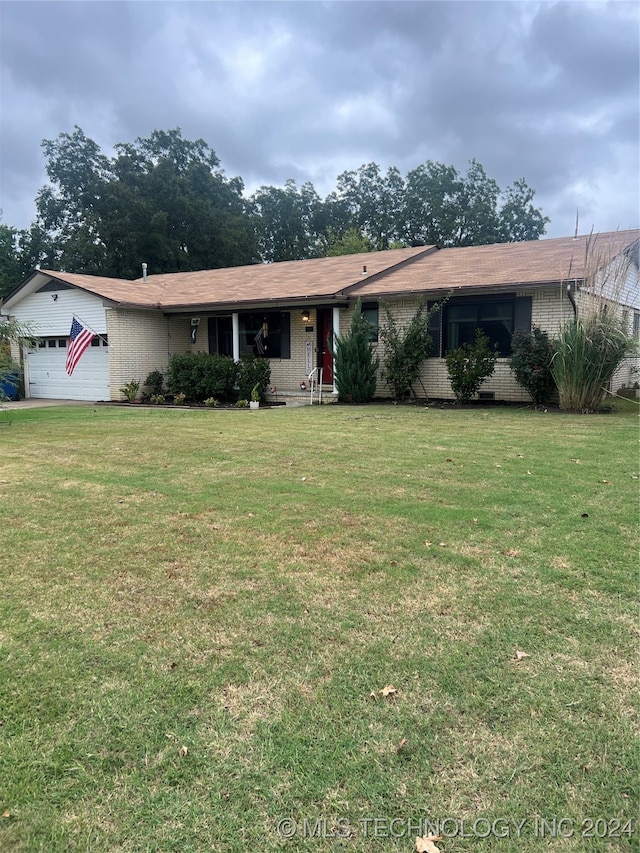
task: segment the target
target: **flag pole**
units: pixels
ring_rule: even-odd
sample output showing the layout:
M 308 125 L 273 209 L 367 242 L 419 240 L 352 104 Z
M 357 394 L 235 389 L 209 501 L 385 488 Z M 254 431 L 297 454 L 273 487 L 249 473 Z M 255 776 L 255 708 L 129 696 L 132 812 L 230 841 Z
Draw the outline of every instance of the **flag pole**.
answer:
M 73 312 L 72 318 L 76 319 L 82 325 L 92 333 L 94 337 L 98 338 L 104 342 L 108 347 L 108 340 L 98 333 L 93 329 L 84 321 L 80 318 Z

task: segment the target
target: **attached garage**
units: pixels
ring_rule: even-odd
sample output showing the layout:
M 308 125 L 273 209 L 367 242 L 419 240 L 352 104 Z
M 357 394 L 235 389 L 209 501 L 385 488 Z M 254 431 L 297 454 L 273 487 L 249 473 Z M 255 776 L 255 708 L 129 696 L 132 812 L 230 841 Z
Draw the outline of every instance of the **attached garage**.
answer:
M 68 337 L 45 337 L 40 340 L 40 345 L 36 348 L 27 350 L 25 360 L 25 383 L 28 397 L 50 399 L 62 399 L 96 401 L 110 399 L 109 384 L 109 351 L 106 340 L 99 338 L 94 338 L 91 345 L 83 355 L 71 376 L 67 374 L 65 367 L 67 354 Z

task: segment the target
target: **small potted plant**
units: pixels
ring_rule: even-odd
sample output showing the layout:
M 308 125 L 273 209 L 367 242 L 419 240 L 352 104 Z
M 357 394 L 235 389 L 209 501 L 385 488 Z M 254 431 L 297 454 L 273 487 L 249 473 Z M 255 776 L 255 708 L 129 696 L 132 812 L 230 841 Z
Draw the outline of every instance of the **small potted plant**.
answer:
M 260 387 L 258 382 L 253 387 L 251 394 L 251 399 L 249 405 L 251 409 L 258 409 L 260 404 Z
M 138 381 L 131 381 L 126 383 L 123 387 L 119 389 L 129 403 L 133 403 L 137 402 L 138 392 L 139 392 L 140 384 Z

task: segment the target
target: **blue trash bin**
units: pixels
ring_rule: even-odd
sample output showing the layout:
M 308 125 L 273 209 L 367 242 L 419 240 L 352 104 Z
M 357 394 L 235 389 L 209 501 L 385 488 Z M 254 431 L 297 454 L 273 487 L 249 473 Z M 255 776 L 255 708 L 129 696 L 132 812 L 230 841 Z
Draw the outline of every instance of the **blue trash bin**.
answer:
M 0 399 L 16 401 L 19 399 L 18 388 L 19 375 L 18 372 L 7 374 L 0 380 Z

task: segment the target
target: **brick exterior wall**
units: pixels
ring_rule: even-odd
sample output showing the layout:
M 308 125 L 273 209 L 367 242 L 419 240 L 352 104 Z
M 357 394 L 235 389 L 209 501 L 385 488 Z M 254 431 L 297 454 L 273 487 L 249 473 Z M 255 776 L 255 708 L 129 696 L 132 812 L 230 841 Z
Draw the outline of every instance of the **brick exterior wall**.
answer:
M 538 326 L 554 338 L 564 321 L 573 313 L 570 305 L 559 287 L 522 290 L 517 297 L 532 296 L 532 325 Z M 509 358 L 500 358 L 496 364 L 494 373 L 481 387 L 481 392 L 493 392 L 495 400 L 513 402 L 530 402 L 530 397 L 517 383 L 510 369 Z M 445 359 L 433 357 L 426 361 L 421 371 L 420 379 L 429 398 L 446 399 L 456 399 L 450 386 Z M 407 325 L 417 309 L 419 302 L 418 296 L 404 299 L 387 301 L 394 320 L 401 325 Z M 375 396 L 384 397 L 390 396 L 389 390 L 379 379 Z M 382 363 L 384 355 L 384 346 L 380 343 L 375 346 Z M 351 309 L 343 322 L 343 331 L 350 323 Z M 420 396 L 424 393 L 418 381 L 415 392 Z M 381 308 L 380 313 L 380 324 L 384 324 L 384 316 Z
M 121 308 L 108 308 L 106 313 L 109 342 L 109 379 L 110 399 L 116 401 L 125 400 L 124 396 L 119 389 L 129 381 L 139 381 L 141 385 L 152 370 L 166 371 L 172 343 L 167 319 L 160 311 L 151 311 L 129 310 Z
M 208 352 L 207 317 L 202 315 L 196 343 L 192 345 L 190 337 L 190 317 L 168 318 L 159 312 L 129 311 L 115 308 L 106 310 L 110 347 L 110 381 L 111 400 L 124 399 L 118 388 L 130 380 L 143 381 L 151 370 L 166 372 L 170 355 L 182 352 Z M 307 378 L 307 342 L 311 349 L 311 368 L 317 365 L 317 312 L 311 307 L 308 322 L 302 322 L 300 310 L 291 310 L 291 359 L 271 359 L 271 386 L 276 386 L 278 394 L 299 392 L 301 381 Z M 574 316 L 563 289 L 559 287 L 522 290 L 518 297 L 532 296 L 532 324 L 546 331 L 553 339 L 564 323 Z M 506 357 L 497 361 L 494 374 L 482 385 L 481 392 L 493 392 L 495 400 L 530 403 L 529 395 L 516 383 Z M 434 357 L 427 360 L 420 377 L 429 398 L 453 399 L 444 359 Z M 416 311 L 419 301 L 418 297 L 387 300 L 394 318 L 400 325 L 406 325 Z M 611 384 L 615 391 L 625 383 L 628 387 L 638 380 L 638 357 L 634 356 L 623 363 Z M 353 306 L 346 310 L 340 308 L 340 330 L 343 334 L 350 325 Z M 389 389 L 379 380 L 376 391 L 378 397 L 390 397 Z M 382 362 L 384 346 L 377 344 L 376 349 Z M 419 396 L 424 392 L 418 383 L 416 390 Z M 380 309 L 380 324 L 385 321 Z

